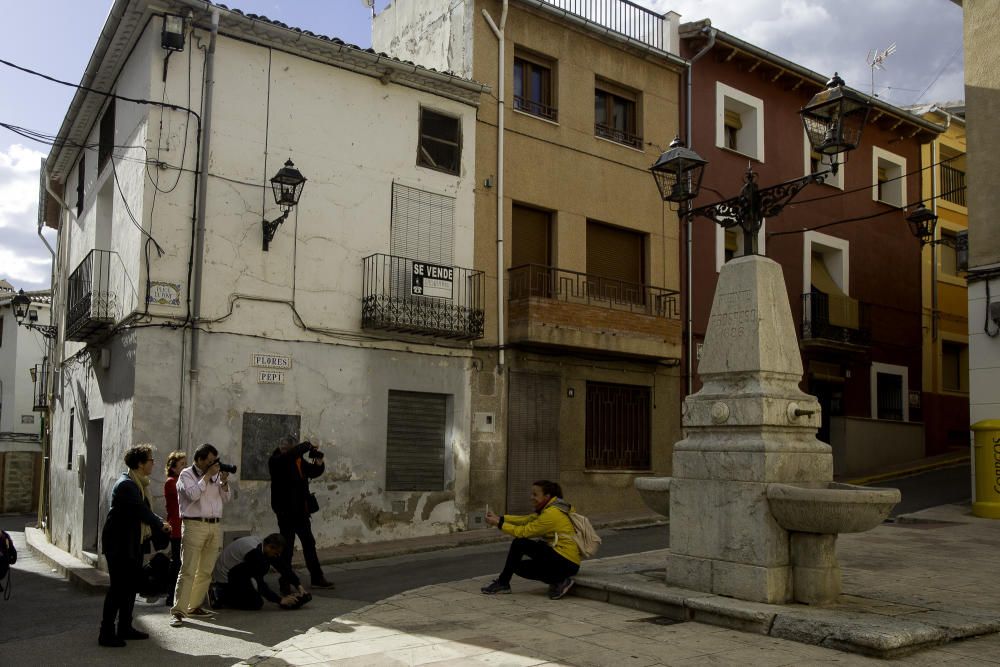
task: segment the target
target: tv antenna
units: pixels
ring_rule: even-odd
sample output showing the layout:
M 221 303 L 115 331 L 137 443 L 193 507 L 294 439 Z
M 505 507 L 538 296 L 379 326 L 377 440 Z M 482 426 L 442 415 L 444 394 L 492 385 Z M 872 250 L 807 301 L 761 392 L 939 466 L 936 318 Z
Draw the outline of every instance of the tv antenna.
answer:
M 895 53 L 897 46 L 895 41 L 883 50 L 873 49 L 869 51 L 866 61 L 869 63 L 871 70 L 871 93 L 873 97 L 876 96 L 874 79 L 875 77 L 875 70 L 881 70 L 885 69 L 885 62 L 889 56 Z

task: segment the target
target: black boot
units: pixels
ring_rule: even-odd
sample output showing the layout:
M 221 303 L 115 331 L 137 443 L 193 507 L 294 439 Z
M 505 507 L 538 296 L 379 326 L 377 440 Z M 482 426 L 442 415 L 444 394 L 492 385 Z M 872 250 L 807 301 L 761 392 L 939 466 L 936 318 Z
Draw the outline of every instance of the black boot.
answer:
M 113 627 L 109 627 L 102 624 L 99 635 L 98 642 L 100 646 L 107 647 L 122 647 L 126 646 L 126 642 L 122 639 L 118 637 L 114 631 Z

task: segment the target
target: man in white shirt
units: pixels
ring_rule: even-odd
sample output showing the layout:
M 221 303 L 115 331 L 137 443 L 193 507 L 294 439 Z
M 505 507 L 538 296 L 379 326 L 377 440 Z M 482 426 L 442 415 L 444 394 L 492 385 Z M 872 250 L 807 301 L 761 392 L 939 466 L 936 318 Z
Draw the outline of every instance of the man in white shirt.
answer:
M 221 549 L 222 539 L 220 525 L 224 503 L 230 499 L 228 472 L 220 472 L 218 450 L 211 444 L 203 444 L 194 453 L 194 464 L 182 470 L 177 481 L 178 501 L 182 524 L 181 567 L 174 594 L 174 605 L 170 611 L 172 618 L 170 625 L 174 627 L 182 626 L 184 617 L 205 618 L 213 614 L 201 607 L 210 585 L 213 569 Z

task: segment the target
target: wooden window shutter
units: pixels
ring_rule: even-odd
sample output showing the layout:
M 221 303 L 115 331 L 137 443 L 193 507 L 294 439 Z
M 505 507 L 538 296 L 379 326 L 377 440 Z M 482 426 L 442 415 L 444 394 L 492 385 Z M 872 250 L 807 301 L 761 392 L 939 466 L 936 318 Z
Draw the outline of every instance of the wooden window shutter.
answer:
M 551 216 L 548 212 L 514 204 L 512 212 L 512 268 L 530 264 L 545 266 L 550 265 L 550 258 Z
M 587 271 L 589 275 L 639 284 L 643 283 L 644 255 L 644 235 L 638 232 L 613 227 L 588 220 L 587 227 Z
M 742 122 L 740 114 L 735 111 L 726 109 L 725 112 L 725 125 L 738 130 L 742 129 Z
M 389 391 L 388 406 L 386 460 L 386 491 L 440 491 L 445 489 L 445 444 L 447 409 L 447 395 L 399 391 Z

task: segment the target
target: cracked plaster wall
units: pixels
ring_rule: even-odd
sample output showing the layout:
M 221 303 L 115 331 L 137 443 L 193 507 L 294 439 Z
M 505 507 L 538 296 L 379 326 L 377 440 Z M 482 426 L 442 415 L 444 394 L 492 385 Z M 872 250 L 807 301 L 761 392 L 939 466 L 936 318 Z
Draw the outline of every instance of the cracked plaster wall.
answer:
M 373 21 L 372 42 L 374 49 L 400 59 L 415 62 L 425 67 L 452 72 L 466 78 L 472 78 L 472 35 L 471 24 L 475 14 L 475 0 L 395 0 L 380 12 Z

